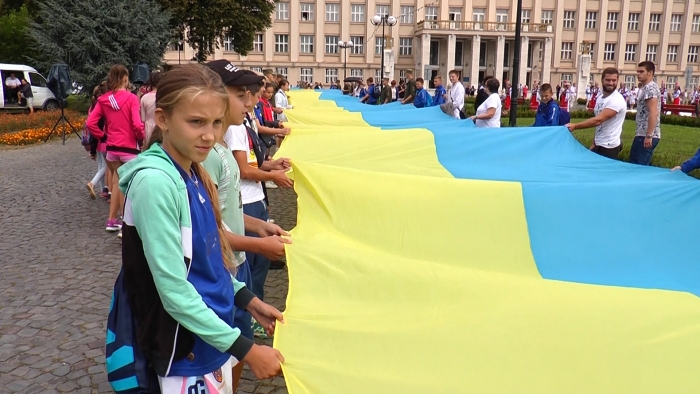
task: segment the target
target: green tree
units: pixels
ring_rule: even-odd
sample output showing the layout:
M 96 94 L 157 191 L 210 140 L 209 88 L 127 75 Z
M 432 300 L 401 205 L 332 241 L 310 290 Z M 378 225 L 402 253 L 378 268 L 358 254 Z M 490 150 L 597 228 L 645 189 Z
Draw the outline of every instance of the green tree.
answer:
M 167 27 L 171 15 L 153 0 L 121 0 L 116 2 L 109 0 L 46 0 L 39 3 L 38 20 L 30 25 L 29 34 L 37 44 L 37 52 L 41 54 L 41 59 L 34 59 L 34 64 L 46 70 L 54 63 L 65 63 L 70 67 L 72 79 L 86 87 L 85 93 L 105 79 L 110 67 L 115 64 L 124 64 L 128 68 L 138 63 L 146 63 L 151 70 L 160 66 L 167 46 L 172 37 L 171 31 Z
M 32 43 L 27 34 L 31 21 L 27 8 L 22 5 L 19 10 L 13 10 L 4 15 L 0 16 L 0 63 L 26 63 L 28 58 L 32 57 L 33 47 Z
M 180 38 L 189 44 L 195 51 L 195 60 L 202 62 L 216 50 L 227 36 L 231 39 L 233 50 L 245 56 L 252 48 L 255 34 L 272 26 L 271 16 L 275 9 L 275 2 L 271 0 L 157 0 L 173 14 L 169 24 L 178 34 Z

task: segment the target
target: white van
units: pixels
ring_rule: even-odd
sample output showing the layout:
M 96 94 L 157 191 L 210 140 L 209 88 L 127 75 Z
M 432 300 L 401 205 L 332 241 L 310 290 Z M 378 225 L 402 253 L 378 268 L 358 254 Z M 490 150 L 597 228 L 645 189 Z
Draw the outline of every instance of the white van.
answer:
M 21 110 L 23 107 L 16 103 L 16 96 L 10 101 L 9 90 L 5 83 L 12 73 L 20 80 L 24 78 L 32 85 L 33 101 L 34 109 L 54 110 L 59 108 L 59 103 L 47 85 L 46 79 L 33 68 L 25 65 L 9 64 L 0 63 L 0 80 L 2 84 L 2 89 L 0 89 L 0 110 Z

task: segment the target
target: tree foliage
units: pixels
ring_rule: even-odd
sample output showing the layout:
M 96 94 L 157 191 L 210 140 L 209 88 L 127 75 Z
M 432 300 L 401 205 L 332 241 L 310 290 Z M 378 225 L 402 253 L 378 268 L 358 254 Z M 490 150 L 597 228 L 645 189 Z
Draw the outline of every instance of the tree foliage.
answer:
M 47 71 L 52 63 L 65 63 L 70 67 L 72 79 L 86 87 L 85 91 L 91 91 L 90 87 L 95 86 L 105 79 L 110 67 L 115 64 L 124 64 L 128 68 L 138 63 L 146 63 L 152 70 L 160 65 L 167 46 L 172 38 L 172 31 L 167 27 L 172 16 L 153 0 L 121 0 L 116 2 L 108 0 L 45 0 L 39 3 L 38 17 L 31 25 L 29 33 L 42 57 L 33 59 L 33 65 Z
M 13 10 L 4 15 L 0 16 L 0 63 L 26 63 L 27 59 L 33 56 L 33 46 L 27 35 L 27 31 L 31 22 L 27 8 L 22 5 L 19 10 Z
M 245 55 L 252 49 L 255 34 L 272 26 L 271 16 L 275 9 L 275 2 L 271 0 L 157 0 L 173 14 L 169 25 L 179 33 L 181 39 L 188 43 L 196 51 L 195 60 L 202 62 L 216 50 L 227 36 L 231 39 L 231 44 L 235 52 Z

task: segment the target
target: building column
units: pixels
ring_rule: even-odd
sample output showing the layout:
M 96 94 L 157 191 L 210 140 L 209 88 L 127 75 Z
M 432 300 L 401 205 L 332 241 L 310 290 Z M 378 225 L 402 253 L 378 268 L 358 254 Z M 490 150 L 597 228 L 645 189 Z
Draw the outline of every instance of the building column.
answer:
M 323 34 L 324 30 L 325 16 L 325 0 L 315 0 L 316 5 L 314 18 L 316 27 L 315 42 L 316 46 L 315 55 L 315 61 L 319 63 L 325 63 L 325 35 Z M 293 38 L 296 46 L 300 46 L 300 41 L 296 39 L 299 38 L 299 31 L 292 31 L 290 39 L 290 45 Z M 298 12 L 296 18 L 300 17 Z M 338 53 L 340 53 L 340 48 L 338 48 Z M 336 63 L 335 59 L 331 62 Z M 343 38 L 339 38 L 340 41 Z M 325 82 L 325 75 L 324 80 Z
M 300 45 L 300 40 L 297 39 L 299 35 L 300 27 L 300 7 L 299 2 L 289 1 L 289 21 L 290 25 L 289 44 L 289 48 L 290 60 L 293 62 L 297 62 L 299 57 Z M 273 62 L 273 57 L 272 55 L 268 61 L 269 62 Z M 266 30 L 274 32 L 271 28 Z M 274 33 L 272 38 L 274 46 Z M 321 48 L 323 48 L 321 43 Z M 274 54 L 274 47 L 273 52 Z
M 527 74 L 527 66 L 529 54 L 529 37 L 522 37 L 521 42 L 522 42 L 521 47 L 521 52 L 519 76 L 519 83 L 524 86 L 526 84 Z
M 478 87 L 479 85 L 479 67 L 480 49 L 481 39 L 479 35 L 476 35 L 472 37 L 471 67 L 470 85 Z
M 455 68 L 455 63 L 456 41 L 456 35 L 450 34 L 447 41 L 447 59 L 446 68 L 447 66 L 446 74 L 447 74 Z M 445 78 L 448 76 L 446 75 L 442 77 Z
M 497 45 L 495 61 L 495 74 L 493 77 L 501 81 L 501 86 L 505 85 L 503 79 L 502 81 L 504 68 L 503 64 L 504 62 L 505 44 L 505 36 L 500 35 L 497 39 Z
M 414 76 L 415 78 L 419 77 L 424 78 L 426 66 L 429 64 L 430 54 L 430 45 L 431 37 L 429 33 L 424 33 L 421 38 L 421 60 L 419 66 L 419 70 L 416 70 Z
M 544 43 L 544 53 L 542 65 L 542 73 L 540 83 L 551 83 L 551 76 L 552 54 L 552 37 L 546 37 Z
M 264 58 L 265 62 L 269 62 L 273 61 L 273 59 L 275 48 L 275 37 L 273 29 L 267 29 L 264 34 L 264 48 L 263 46 L 264 54 Z M 298 60 L 294 56 L 294 52 L 290 46 L 290 60 L 293 62 Z

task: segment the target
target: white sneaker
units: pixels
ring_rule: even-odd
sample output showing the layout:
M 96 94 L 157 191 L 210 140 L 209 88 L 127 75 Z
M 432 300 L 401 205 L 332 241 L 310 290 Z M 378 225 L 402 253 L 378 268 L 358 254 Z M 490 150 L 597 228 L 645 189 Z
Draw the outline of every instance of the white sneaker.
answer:
M 118 240 L 119 239 L 122 239 L 122 231 L 120 230 L 117 235 Z
M 269 189 L 277 189 L 278 187 L 275 183 L 271 181 L 267 181 L 265 184 L 266 188 Z

